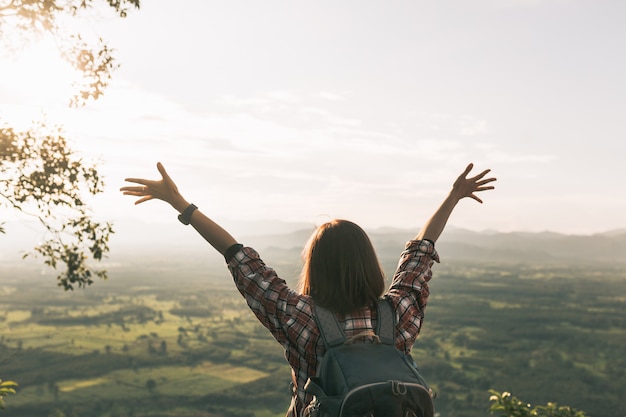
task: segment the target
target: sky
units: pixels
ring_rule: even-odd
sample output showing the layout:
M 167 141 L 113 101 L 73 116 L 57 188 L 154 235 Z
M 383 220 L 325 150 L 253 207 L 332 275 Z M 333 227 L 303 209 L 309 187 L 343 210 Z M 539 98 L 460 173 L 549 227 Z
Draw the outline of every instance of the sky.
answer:
M 483 205 L 467 198 L 459 203 L 449 222 L 454 226 L 474 230 L 519 231 L 588 234 L 626 227 L 626 163 L 626 56 L 624 52 L 626 3 L 621 0 L 592 0 L 297 1 L 148 1 L 124 19 L 94 13 L 77 24 L 85 36 L 102 37 L 113 47 L 120 66 L 103 98 L 77 110 L 66 107 L 74 72 L 59 58 L 53 42 L 45 38 L 0 61 L 0 118 L 15 125 L 42 118 L 62 125 L 73 147 L 88 160 L 98 161 L 107 189 L 91 203 L 96 216 L 122 224 L 129 222 L 178 228 L 175 211 L 160 201 L 137 205 L 118 191 L 126 177 L 158 178 L 155 163 L 161 160 L 185 197 L 212 218 L 241 234 L 249 222 L 275 220 L 319 224 L 331 218 L 348 218 L 367 228 L 396 227 L 419 229 L 445 197 L 455 179 L 471 161 L 476 172 L 489 168 L 497 179 L 496 190 L 482 193 Z

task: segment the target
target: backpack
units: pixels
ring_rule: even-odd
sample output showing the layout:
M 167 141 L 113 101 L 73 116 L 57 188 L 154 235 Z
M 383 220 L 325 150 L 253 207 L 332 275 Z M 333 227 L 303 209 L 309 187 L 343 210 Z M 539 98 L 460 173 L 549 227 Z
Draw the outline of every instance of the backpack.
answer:
M 410 355 L 406 355 L 395 347 L 395 314 L 388 300 L 382 298 L 378 303 L 378 323 L 373 342 L 366 341 L 354 342 L 347 338 L 334 314 L 320 306 L 315 306 L 314 315 L 327 351 L 319 363 L 316 377 L 310 377 L 304 388 L 307 393 L 311 394 L 315 397 L 302 413 L 306 417 L 434 417 L 433 400 L 428 385 L 420 374 Z

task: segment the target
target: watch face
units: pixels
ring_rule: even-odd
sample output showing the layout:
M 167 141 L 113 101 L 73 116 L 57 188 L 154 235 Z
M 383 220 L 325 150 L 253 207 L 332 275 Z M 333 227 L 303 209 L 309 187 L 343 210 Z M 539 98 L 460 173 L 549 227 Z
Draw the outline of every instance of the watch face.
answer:
M 178 217 L 179 221 L 185 225 L 188 225 L 190 222 L 190 218 L 192 214 L 197 208 L 194 204 L 190 204 Z

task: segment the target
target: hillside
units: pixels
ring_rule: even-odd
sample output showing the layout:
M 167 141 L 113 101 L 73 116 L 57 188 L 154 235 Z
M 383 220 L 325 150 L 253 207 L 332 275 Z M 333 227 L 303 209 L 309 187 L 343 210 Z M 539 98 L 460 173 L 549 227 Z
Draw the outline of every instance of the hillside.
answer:
M 549 263 L 570 264 L 615 263 L 622 264 L 626 263 L 626 230 L 618 230 L 594 235 L 569 235 L 550 232 L 531 233 L 527 232 L 478 232 L 455 228 L 448 228 L 436 244 L 442 259 L 457 261 L 469 261 L 481 263 Z M 252 246 L 262 249 L 279 250 L 290 250 L 299 253 L 313 230 L 312 226 L 309 228 L 297 230 L 287 233 L 250 236 L 241 240 L 246 243 L 250 241 Z M 382 228 L 367 231 L 381 259 L 396 258 L 407 240 L 415 237 L 416 231 L 407 229 Z

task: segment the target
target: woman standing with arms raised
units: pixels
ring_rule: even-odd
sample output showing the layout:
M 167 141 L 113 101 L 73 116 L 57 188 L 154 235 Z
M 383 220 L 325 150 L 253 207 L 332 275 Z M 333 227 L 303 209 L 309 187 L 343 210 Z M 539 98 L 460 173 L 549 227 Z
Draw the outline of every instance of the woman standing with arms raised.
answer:
M 286 358 L 292 370 L 294 387 L 292 404 L 288 415 L 297 416 L 312 399 L 303 388 L 309 377 L 314 376 L 319 362 L 325 351 L 313 313 L 314 304 L 320 305 L 335 313 L 347 337 L 355 336 L 376 328 L 377 300 L 382 297 L 387 298 L 395 311 L 396 319 L 395 345 L 401 351 L 408 355 L 420 331 L 429 295 L 428 283 L 432 277 L 431 265 L 439 260 L 435 245 L 457 203 L 467 197 L 483 203 L 476 193 L 493 189 L 492 183 L 496 178 L 485 178 L 490 170 L 485 170 L 472 177 L 468 177 L 474 165 L 470 163 L 456 180 L 444 201 L 413 240 L 407 243 L 402 253 L 390 287 L 385 291 L 385 279 L 373 247 L 367 235 L 358 225 L 346 220 L 333 220 L 318 227 L 309 240 L 304 252 L 304 263 L 299 291 L 289 288 L 273 269 L 266 265 L 255 250 L 240 243 L 229 233 L 183 197 L 161 163 L 157 163 L 157 168 L 161 175 L 159 181 L 127 177 L 126 181 L 136 184 L 120 188 L 124 195 L 139 197 L 135 205 L 157 198 L 169 204 L 179 213 L 178 219 L 184 224 L 189 224 L 209 243 L 224 256 L 236 286 L 258 319 L 284 348 Z

